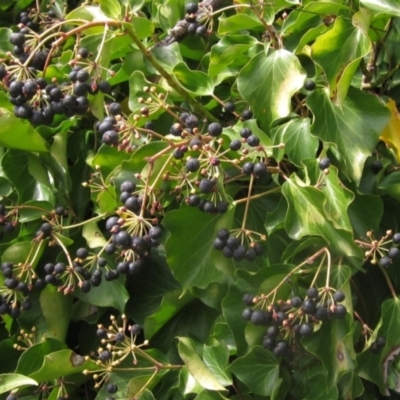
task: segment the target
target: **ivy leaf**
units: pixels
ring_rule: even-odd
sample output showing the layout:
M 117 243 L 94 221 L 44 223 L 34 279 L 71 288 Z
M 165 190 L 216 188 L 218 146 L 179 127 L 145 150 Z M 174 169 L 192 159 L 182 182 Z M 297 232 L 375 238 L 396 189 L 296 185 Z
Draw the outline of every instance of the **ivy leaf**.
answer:
M 118 1 L 119 0 L 98 0 L 101 9 L 104 13 L 108 17 L 117 19 L 121 17 L 121 7 Z
M 372 382 L 379 386 L 380 392 L 386 396 L 390 396 L 388 389 L 388 363 L 396 356 L 392 355 L 400 350 L 398 336 L 392 333 L 400 331 L 400 301 L 398 297 L 396 299 L 389 299 L 383 302 L 381 312 L 381 318 L 374 332 L 373 337 L 380 336 L 384 337 L 386 341 L 385 347 L 378 353 L 374 353 L 368 348 L 363 351 L 357 358 L 359 376 Z
M 341 108 L 333 103 L 329 98 L 329 94 L 327 90 L 320 89 L 315 90 L 307 99 L 307 105 L 314 115 L 314 120 L 311 129 L 312 132 L 326 142 L 334 143 L 337 149 L 339 157 L 345 168 L 344 172 L 358 184 L 361 178 L 365 161 L 377 144 L 381 132 L 388 122 L 390 117 L 390 113 L 380 100 L 374 96 L 365 93 L 360 90 L 351 88 Z
M 219 382 L 213 374 L 211 370 L 207 368 L 204 363 L 196 352 L 193 342 L 188 338 L 182 337 L 178 337 L 179 342 L 178 347 L 179 354 L 182 359 L 192 375 L 199 384 L 206 389 L 213 390 L 226 390 Z
M 323 237 L 339 254 L 343 254 L 348 256 L 361 257 L 360 249 L 353 243 L 351 232 L 341 229 L 337 229 L 331 221 L 335 217 L 332 215 L 327 215 L 324 210 L 327 203 L 325 195 L 320 191 L 313 187 L 307 186 L 294 174 L 282 185 L 282 192 L 288 203 L 289 207 L 285 221 L 285 229 L 290 237 L 297 240 L 307 235 L 317 235 Z M 347 214 L 347 209 L 342 207 L 342 213 Z M 345 199 L 342 199 L 342 203 L 345 204 Z M 336 206 L 340 205 L 337 201 Z
M 31 385 L 36 386 L 39 384 L 35 380 L 26 376 L 19 374 L 1 374 L 0 377 L 0 394 L 8 392 L 16 388 L 18 388 L 22 386 L 29 386 Z
M 277 161 L 281 161 L 285 153 L 291 162 L 298 166 L 302 166 L 302 160 L 315 157 L 316 151 L 318 147 L 318 138 L 311 135 L 310 128 L 310 123 L 309 119 L 294 119 L 272 130 L 273 140 L 273 144 L 276 146 L 283 142 L 285 146 L 283 149 L 278 148 L 274 148 L 273 152 Z
M 273 356 L 271 352 L 260 346 L 254 346 L 247 354 L 237 359 L 227 368 L 241 380 L 253 393 L 262 396 L 270 396 L 274 399 L 274 393 L 276 393 L 282 381 L 279 377 L 279 361 Z
M 351 318 L 348 314 L 344 320 L 334 319 L 324 322 L 319 330 L 308 337 L 302 338 L 302 343 L 306 350 L 318 357 L 322 362 L 327 372 L 328 385 L 333 387 L 344 374 L 355 370 L 356 366 L 352 335 L 354 328 Z
M 18 118 L 11 112 L 4 108 L 0 107 L 0 124 L 1 128 L 0 135 L 0 145 L 7 148 L 36 152 L 48 152 L 50 147 L 49 145 L 29 123 Z
M 194 71 L 189 69 L 185 62 L 180 62 L 173 68 L 173 73 L 183 88 L 187 90 L 196 95 L 204 96 L 208 95 L 209 96 L 213 94 L 214 86 L 212 80 L 206 73 L 199 71 Z
M 227 369 L 228 362 L 229 356 L 229 350 L 225 343 L 221 342 L 216 346 L 210 346 L 204 345 L 203 350 L 203 358 L 204 362 L 209 369 L 223 386 L 230 386 L 232 383 L 232 379 L 231 375 Z
M 343 104 L 345 98 L 354 74 L 362 58 L 367 55 L 370 50 L 371 44 L 368 37 L 369 15 L 358 13 L 353 17 L 353 21 L 347 18 L 340 16 L 336 18 L 333 28 L 319 37 L 311 47 L 311 54 L 312 58 L 324 71 L 330 86 L 330 96 L 337 98 L 339 104 Z
M 390 116 L 391 114 L 390 120 L 388 124 L 381 133 L 379 139 L 383 141 L 388 145 L 389 145 L 394 152 L 398 161 L 400 162 L 400 138 L 399 134 L 400 130 L 400 114 L 396 107 L 396 103 L 393 99 L 389 99 L 388 103 L 386 105 L 390 111 Z
M 360 2 L 363 6 L 372 10 L 375 11 L 390 14 L 388 15 L 399 16 L 400 18 L 400 12 L 399 5 L 397 1 L 398 0 L 360 0 Z
M 216 215 L 212 216 L 207 214 L 199 215 L 200 211 L 192 207 L 183 205 L 180 209 L 169 212 L 164 218 L 163 223 L 171 234 L 165 245 L 168 263 L 174 276 L 182 286 L 184 291 L 194 286 L 205 288 L 212 282 L 217 282 L 222 278 L 222 273 L 215 267 L 211 261 L 211 253 L 213 249 L 212 245 L 215 235 L 216 226 L 220 216 Z M 182 246 L 187 240 L 189 232 L 194 246 Z
M 251 59 L 247 65 L 241 70 L 237 82 L 239 92 L 250 105 L 261 125 L 268 133 L 270 125 L 274 120 L 288 116 L 291 111 L 291 98 L 296 92 L 302 88 L 306 75 L 297 57 L 287 50 L 280 49 L 266 56 L 265 52 L 261 52 Z

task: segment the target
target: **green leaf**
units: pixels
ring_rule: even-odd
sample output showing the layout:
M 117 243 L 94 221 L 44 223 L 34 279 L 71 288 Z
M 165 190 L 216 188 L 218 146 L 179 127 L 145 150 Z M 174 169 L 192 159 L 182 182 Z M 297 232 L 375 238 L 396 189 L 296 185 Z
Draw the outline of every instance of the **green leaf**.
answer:
M 119 0 L 98 0 L 101 9 L 107 17 L 118 19 L 121 17 L 121 7 L 118 1 Z
M 374 337 L 381 336 L 386 339 L 386 346 L 378 353 L 374 353 L 368 347 L 357 357 L 358 367 L 358 373 L 360 377 L 368 380 L 378 385 L 381 392 L 386 396 L 390 396 L 388 389 L 388 363 L 395 358 L 394 354 L 398 354 L 399 348 L 399 343 L 397 335 L 392 334 L 400 330 L 400 302 L 397 297 L 396 299 L 388 299 L 383 302 L 381 309 L 381 318 L 374 332 Z M 370 340 L 370 345 L 373 340 Z
M 39 299 L 42 312 L 47 324 L 47 331 L 46 336 L 54 338 L 64 342 L 66 337 L 69 323 L 73 298 L 65 295 L 61 292 L 59 292 L 55 286 L 47 285 L 42 291 Z
M 182 286 L 184 291 L 194 286 L 205 288 L 212 282 L 217 282 L 221 279 L 222 274 L 213 264 L 210 258 L 213 247 L 212 244 L 215 236 L 216 228 L 220 216 L 205 215 L 200 219 L 198 209 L 183 205 L 179 210 L 175 210 L 168 213 L 163 220 L 163 224 L 171 234 L 165 245 L 168 263 L 174 276 Z M 192 242 L 196 246 L 181 246 L 186 242 L 188 233 L 190 232 Z
M 2 128 L 0 132 L 0 145 L 4 147 L 35 152 L 49 152 L 49 145 L 35 130 L 29 123 L 18 118 L 11 112 L 4 108 L 0 107 L 0 125 Z
M 318 138 L 311 135 L 310 128 L 310 123 L 309 119 L 294 119 L 273 129 L 271 133 L 273 137 L 273 144 L 276 146 L 282 143 L 286 146 L 282 149 L 278 148 L 274 148 L 273 152 L 277 161 L 281 161 L 285 153 L 291 162 L 298 166 L 302 166 L 302 160 L 309 158 L 314 158 L 318 147 Z
M 332 319 L 324 322 L 319 330 L 308 337 L 302 338 L 302 343 L 306 350 L 318 357 L 322 362 L 324 367 L 327 372 L 328 384 L 332 386 L 336 385 L 340 378 L 347 373 L 355 370 L 356 366 L 354 349 L 353 348 L 353 333 L 354 325 L 349 314 L 342 320 L 336 319 Z
M 28 376 L 40 369 L 43 363 L 44 357 L 49 354 L 57 351 L 67 349 L 66 344 L 58 340 L 51 338 L 46 338 L 43 342 L 35 344 L 23 352 L 20 358 L 15 372 L 21 374 Z
M 179 354 L 182 359 L 192 375 L 197 382 L 203 387 L 210 390 L 226 390 L 219 382 L 213 374 L 211 370 L 207 368 L 205 364 L 197 354 L 193 342 L 188 338 L 182 337 L 178 337 L 179 342 L 178 347 Z
M 39 382 L 44 382 L 54 380 L 61 377 L 79 373 L 85 370 L 95 370 L 99 368 L 94 361 L 90 360 L 85 361 L 85 357 L 79 355 L 68 349 L 64 349 L 49 354 L 44 357 L 43 363 L 40 369 L 29 376 Z
M 379 135 L 390 119 L 390 112 L 380 101 L 377 97 L 365 93 L 359 90 L 351 88 L 341 108 L 333 103 L 329 98 L 329 94 L 327 90 L 319 89 L 315 90 L 307 99 L 307 105 L 314 114 L 314 121 L 311 127 L 312 133 L 316 135 L 326 142 L 334 143 L 338 152 L 338 157 L 346 170 L 340 172 L 345 173 L 358 184 L 361 178 L 365 161 L 377 144 L 379 139 Z
M 229 350 L 227 346 L 224 342 L 222 342 L 215 346 L 210 346 L 204 345 L 203 352 L 203 360 L 205 364 L 212 373 L 223 386 L 230 386 L 232 383 L 232 378 L 230 373 L 227 369 L 229 356 Z
M 362 58 L 369 53 L 371 45 L 368 35 L 369 21 L 369 16 L 367 12 L 359 12 L 353 17 L 353 21 L 349 19 L 340 16 L 335 20 L 334 27 L 324 34 L 318 37 L 314 44 L 311 47 L 311 54 L 312 58 L 324 71 L 330 86 L 330 96 L 337 98 L 339 104 L 343 104 L 345 98 L 355 72 Z
M 29 201 L 25 203 L 23 207 L 20 208 L 20 216 L 19 221 L 22 223 L 33 221 L 41 218 L 42 216 L 47 215 L 53 210 L 53 205 L 46 201 L 36 201 L 32 200 L 34 201 Z
M 285 229 L 290 237 L 297 240 L 307 235 L 315 235 L 323 237 L 332 247 L 338 254 L 357 257 L 361 257 L 360 251 L 353 241 L 351 233 L 342 229 L 337 229 L 331 221 L 334 220 L 334 216 L 326 214 L 324 210 L 327 201 L 325 196 L 322 191 L 310 186 L 306 186 L 294 173 L 282 186 L 282 192 L 288 203 L 289 207 L 285 222 Z M 347 214 L 347 207 L 341 207 L 342 214 Z M 346 205 L 345 199 L 342 199 L 342 205 Z M 336 202 L 336 206 L 341 205 Z
M 18 374 L 1 374 L 0 377 L 0 393 L 5 393 L 17 388 L 25 386 L 37 386 L 38 382 L 26 376 Z
M 221 16 L 219 20 L 218 33 L 219 35 L 223 35 L 229 33 L 240 31 L 246 31 L 250 30 L 263 31 L 264 27 L 260 19 L 254 16 L 246 14 L 241 13 L 228 17 Z
M 208 95 L 209 96 L 213 94 L 214 89 L 214 85 L 211 78 L 205 73 L 200 71 L 194 71 L 189 69 L 185 62 L 180 62 L 173 68 L 173 73 L 183 88 L 192 93 L 196 95 L 204 96 Z
M 386 13 L 393 16 L 400 16 L 400 11 L 399 6 L 397 0 L 360 0 L 360 3 L 365 7 L 370 9 L 371 10 L 379 12 Z
M 247 65 L 241 70 L 237 82 L 239 92 L 250 105 L 262 127 L 268 132 L 271 124 L 274 120 L 288 116 L 291 111 L 291 98 L 296 92 L 302 88 L 306 75 L 297 57 L 288 51 L 283 49 L 272 52 L 268 57 L 264 52 L 261 52 L 251 59 Z
M 254 393 L 263 396 L 273 396 L 278 389 L 282 381 L 279 377 L 279 361 L 273 356 L 271 352 L 260 346 L 254 346 L 247 354 L 237 359 L 227 368 Z

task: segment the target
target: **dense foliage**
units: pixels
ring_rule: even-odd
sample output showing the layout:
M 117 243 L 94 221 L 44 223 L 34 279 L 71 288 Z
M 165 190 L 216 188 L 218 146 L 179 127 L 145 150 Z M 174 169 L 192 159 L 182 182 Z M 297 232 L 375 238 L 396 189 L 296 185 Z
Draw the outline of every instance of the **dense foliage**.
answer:
M 397 0 L 315 0 L 237 1 L 205 0 L 199 4 L 183 0 L 133 0 L 61 1 L 1 0 L 0 5 L 0 317 L 0 399 L 155 399 L 160 400 L 207 399 L 375 399 L 400 394 L 400 263 L 400 122 L 396 104 L 400 104 L 400 10 Z

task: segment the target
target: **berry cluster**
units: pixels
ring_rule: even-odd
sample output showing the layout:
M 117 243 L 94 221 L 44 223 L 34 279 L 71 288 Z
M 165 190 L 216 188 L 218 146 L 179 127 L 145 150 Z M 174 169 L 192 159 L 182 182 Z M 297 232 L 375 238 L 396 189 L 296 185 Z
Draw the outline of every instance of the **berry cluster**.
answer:
M 240 261 L 245 259 L 249 261 L 253 261 L 257 256 L 263 255 L 263 247 L 260 242 L 250 241 L 249 246 L 246 246 L 241 240 L 240 236 L 236 236 L 231 234 L 228 229 L 222 228 L 217 232 L 217 236 L 213 243 L 215 250 L 221 250 L 226 258 L 232 258 L 236 261 Z M 251 236 L 245 235 L 241 237 L 251 239 Z
M 13 232 L 17 224 L 18 223 L 16 218 L 15 217 L 13 212 L 7 213 L 7 211 L 6 207 L 2 204 L 0 204 L 0 240 L 2 240 L 5 234 L 9 234 Z
M 202 37 L 206 37 L 212 32 L 208 30 L 207 25 L 203 23 L 204 17 L 200 14 L 198 14 L 199 10 L 198 4 L 194 3 L 188 3 L 185 8 L 186 13 L 185 20 L 188 24 L 187 32 L 191 35 L 196 35 Z
M 323 321 L 330 319 L 334 317 L 340 319 L 346 316 L 347 311 L 344 305 L 339 303 L 344 301 L 345 297 L 344 292 L 337 290 L 332 293 L 330 289 L 326 291 L 325 289 L 319 290 L 315 287 L 312 287 L 307 290 L 306 296 L 303 300 L 300 296 L 296 296 L 287 301 L 280 301 L 275 304 L 267 303 L 267 297 L 263 296 L 254 296 L 250 294 L 244 295 L 243 302 L 249 307 L 244 310 L 242 314 L 244 319 L 258 326 L 269 326 L 263 339 L 263 346 L 271 351 L 277 356 L 282 356 L 288 359 L 292 358 L 294 345 L 299 337 L 311 335 Z

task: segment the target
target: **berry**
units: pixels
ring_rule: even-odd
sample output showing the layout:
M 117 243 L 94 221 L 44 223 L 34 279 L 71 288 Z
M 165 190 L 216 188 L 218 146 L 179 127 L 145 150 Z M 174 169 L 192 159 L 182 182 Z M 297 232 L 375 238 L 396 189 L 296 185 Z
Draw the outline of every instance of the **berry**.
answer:
M 86 259 L 88 257 L 89 253 L 87 249 L 85 248 L 81 248 L 77 249 L 76 253 L 76 257 L 82 259 Z
M 251 119 L 253 116 L 253 112 L 250 110 L 244 110 L 241 115 L 242 119 L 247 120 Z
M 130 327 L 130 330 L 133 335 L 138 335 L 142 333 L 142 329 L 138 324 L 134 324 L 134 325 Z
M 64 273 L 66 269 L 66 265 L 63 263 L 58 263 L 54 265 L 54 273 L 58 275 Z
M 112 356 L 112 353 L 106 349 L 99 354 L 98 359 L 102 361 L 106 361 L 111 360 Z M 106 336 L 103 338 L 107 338 L 107 334 Z
M 399 244 L 400 242 L 400 233 L 395 233 L 393 237 L 393 242 L 397 244 Z
M 120 231 L 120 232 L 116 234 L 114 241 L 116 245 L 121 247 L 124 249 L 128 249 L 131 245 L 132 238 L 131 237 L 129 233 L 125 231 Z
M 178 159 L 183 159 L 185 152 L 181 149 L 175 149 L 173 153 L 173 156 L 174 158 L 180 160 Z
M 311 299 L 306 299 L 303 303 L 302 307 L 301 307 L 304 312 L 304 313 L 309 314 L 314 314 L 315 310 L 316 310 L 316 306 L 315 302 Z
M 217 233 L 217 237 L 222 240 L 226 241 L 229 238 L 230 234 L 228 229 L 224 228 L 221 228 Z
M 386 339 L 381 336 L 377 337 L 377 338 L 375 342 L 376 344 L 379 348 L 383 348 L 386 344 Z
M 255 147 L 259 145 L 260 141 L 258 137 L 254 135 L 250 135 L 247 139 L 246 141 L 249 146 L 254 147 Z
M 233 249 L 231 248 L 232 247 L 226 246 L 222 249 L 223 255 L 227 258 L 232 258 L 233 256 Z
M 87 58 L 89 55 L 89 51 L 85 48 L 80 48 L 78 51 L 78 55 L 83 58 Z
M 244 259 L 246 254 L 246 250 L 247 250 L 245 246 L 244 245 L 240 245 L 234 250 L 233 254 L 233 258 L 237 261 L 240 261 Z
M 221 135 L 223 129 L 221 124 L 220 124 L 216 122 L 212 122 L 208 127 L 208 132 L 211 136 L 216 137 L 217 137 L 220 135 Z
M 201 199 L 199 195 L 194 194 L 189 196 L 187 202 L 189 206 L 195 207 L 199 205 L 201 201 Z
M 20 81 L 14 81 L 10 83 L 9 88 L 9 92 L 10 96 L 16 98 L 21 95 L 23 94 L 23 90 L 24 84 Z
M 389 249 L 388 253 L 388 257 L 390 257 L 392 259 L 397 258 L 400 254 L 400 250 L 398 249 L 399 248 L 393 247 Z
M 81 82 L 85 82 L 89 79 L 89 75 L 90 76 L 88 71 L 84 69 L 82 69 L 77 72 L 76 77 L 77 81 Z
M 89 90 L 89 86 L 87 83 L 83 82 L 79 82 L 74 85 L 73 92 L 76 96 L 86 96 Z
M 189 115 L 185 120 L 185 124 L 186 124 L 188 128 L 192 129 L 197 127 L 199 126 L 199 122 L 198 118 L 194 115 Z
M 245 139 L 246 139 L 252 135 L 252 131 L 248 128 L 242 128 L 240 132 L 240 136 Z
M 215 182 L 216 181 L 205 178 L 204 178 L 200 181 L 199 186 L 199 190 L 203 193 L 210 193 L 213 191 L 215 184 Z
M 26 104 L 22 104 L 17 106 L 14 108 L 14 113 L 18 118 L 25 119 L 30 119 L 32 115 L 32 108 L 28 105 Z
M 82 292 L 84 293 L 88 293 L 90 291 L 91 287 L 91 282 L 87 280 L 84 281 L 83 280 L 80 287 Z
M 189 23 L 187 31 L 188 31 L 188 34 L 192 35 L 196 34 L 196 31 L 198 27 L 198 23 L 194 22 L 190 23 Z
M 134 192 L 136 188 L 136 184 L 134 182 L 126 180 L 127 181 L 122 182 L 120 186 L 120 188 L 121 192 L 125 192 L 132 193 Z
M 382 257 L 379 261 L 379 265 L 383 267 L 388 267 L 390 265 L 391 261 L 392 261 L 390 257 L 386 256 Z
M 319 161 L 318 165 L 321 170 L 324 170 L 329 168 L 331 164 L 331 162 L 329 158 L 324 158 Z
M 246 162 L 243 166 L 242 168 L 242 172 L 246 175 L 251 175 L 253 173 L 254 167 L 254 163 L 250 162 Z
M 207 27 L 204 25 L 199 25 L 196 30 L 196 35 L 204 37 L 205 36 L 206 36 L 207 31 Z
M 308 323 L 304 323 L 300 325 L 299 334 L 302 336 L 307 336 L 311 334 L 312 334 L 313 330 L 312 325 Z
M 129 266 L 129 275 L 133 276 L 140 272 L 140 271 L 144 265 L 144 261 L 141 259 L 139 259 L 135 261 L 130 263 Z
M 249 306 L 252 306 L 254 303 L 253 304 L 254 296 L 251 294 L 245 294 L 242 299 L 243 303 Z
M 245 259 L 248 261 L 252 261 L 256 258 L 256 254 L 254 250 L 254 249 L 251 248 L 247 250 L 245 255 Z
M 346 307 L 344 305 L 340 304 L 336 306 L 334 310 L 334 315 L 335 317 L 340 319 L 345 317 L 347 312 Z
M 379 173 L 382 170 L 383 166 L 382 162 L 378 160 L 374 160 L 370 165 L 371 171 L 375 174 Z
M 238 237 L 232 236 L 227 239 L 227 246 L 233 250 L 237 248 L 240 244 L 240 239 Z
M 263 162 L 259 162 L 254 165 L 253 174 L 258 178 L 265 176 L 268 174 L 267 166 Z
M 18 280 L 14 278 L 6 278 L 4 282 L 5 286 L 9 289 L 15 289 L 18 285 Z
M 154 226 L 149 229 L 148 234 L 149 237 L 154 240 L 158 240 L 160 239 L 162 235 L 162 231 L 160 227 L 158 226 Z
M 266 336 L 275 338 L 275 337 L 279 335 L 279 327 L 275 325 L 271 325 L 267 330 Z
M 225 247 L 226 243 L 226 241 L 222 240 L 217 237 L 217 238 L 214 239 L 213 243 L 213 247 L 217 250 L 221 250 Z
M 0 63 L 0 80 L 2 80 L 5 76 L 6 78 L 7 72 L 6 68 L 2 65 Z
M 251 318 L 251 322 L 255 325 L 263 325 L 261 326 L 268 325 L 271 321 L 271 314 L 265 311 L 261 310 L 254 310 L 252 313 Z
M 311 299 L 316 299 L 318 296 L 318 289 L 316 287 L 312 287 L 307 290 L 307 296 Z
M 111 92 L 111 84 L 107 81 L 103 80 L 103 81 L 98 82 L 97 86 L 101 93 L 107 94 Z
M 296 297 L 293 297 L 290 301 L 292 307 L 298 308 L 300 307 L 302 303 L 302 299 L 298 296 L 294 296 Z
M 253 310 L 249 308 L 247 308 L 242 312 L 242 316 L 246 321 L 250 321 L 251 319 L 251 315 L 252 317 Z
M 11 44 L 15 45 L 16 46 L 23 46 L 25 42 L 25 38 L 24 34 L 18 32 L 16 33 L 12 33 L 10 36 L 10 40 Z
M 180 123 L 176 123 L 172 125 L 170 129 L 170 132 L 173 136 L 180 137 L 183 131 L 182 125 Z
M 241 141 L 236 139 L 231 142 L 229 146 L 231 150 L 236 151 L 238 151 L 241 147 L 242 144 Z
M 116 271 L 110 270 L 106 272 L 105 277 L 106 281 L 112 281 L 118 278 L 118 273 Z
M 45 236 L 50 236 L 52 232 L 52 228 L 51 224 L 46 222 L 42 224 L 40 230 L 43 234 Z
M 107 392 L 113 394 L 117 392 L 118 390 L 117 385 L 110 383 L 108 383 L 106 387 Z
M 333 298 L 335 302 L 340 302 L 344 301 L 345 297 L 345 295 L 342 291 L 338 290 L 333 294 Z
M 121 105 L 115 102 L 109 104 L 108 109 L 109 113 L 114 116 L 119 115 L 121 114 L 122 110 Z
M 264 348 L 271 350 L 275 345 L 275 338 L 267 336 L 264 336 L 262 344 Z
M 105 226 L 108 231 L 112 231 L 110 230 L 116 225 L 118 225 L 119 218 L 116 216 L 112 216 L 107 219 L 106 224 Z
M 125 334 L 123 332 L 119 332 L 115 335 L 114 339 L 116 342 L 120 342 L 124 341 L 125 337 Z
M 282 356 L 285 354 L 289 347 L 288 344 L 288 342 L 283 340 L 284 341 L 279 341 L 274 349 L 273 353 L 274 353 L 275 356 Z
M 107 264 L 107 260 L 104 258 L 101 257 L 97 259 L 97 265 L 100 267 L 105 267 Z
M 212 214 L 216 213 L 216 208 L 213 202 L 209 201 L 205 201 L 204 205 L 203 206 L 203 211 L 207 213 Z
M 253 244 L 253 248 L 256 254 L 257 255 L 259 256 L 263 254 L 264 250 L 262 245 L 260 245 L 262 244 L 257 242 Z
M 27 80 L 26 82 L 25 80 L 23 91 L 25 92 L 25 96 L 32 98 L 36 93 L 38 88 L 36 82 L 32 80 Z
M 321 321 L 329 319 L 330 315 L 328 308 L 322 306 L 318 306 L 314 314 L 314 315 L 316 319 Z
M 185 8 L 186 13 L 190 14 L 194 14 L 197 13 L 198 9 L 198 5 L 195 3 L 188 3 Z
M 311 80 L 307 80 L 306 82 L 305 80 L 304 87 L 307 91 L 311 91 L 315 90 L 316 86 L 315 82 Z
M 224 104 L 224 111 L 228 113 L 231 113 L 235 111 L 235 104 L 233 102 L 229 101 Z
M 194 158 L 190 158 L 186 163 L 186 169 L 190 172 L 196 172 L 200 167 L 200 163 L 198 159 Z
M 222 214 L 226 212 L 228 208 L 229 204 L 228 203 L 224 201 L 220 201 L 216 206 L 216 212 Z
M 105 132 L 102 137 L 102 142 L 109 145 L 114 145 L 118 144 L 119 140 L 119 137 L 117 132 L 113 130 L 108 130 L 110 131 Z

